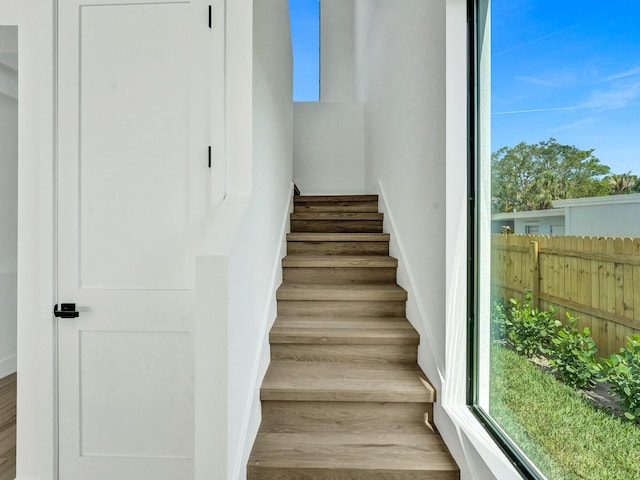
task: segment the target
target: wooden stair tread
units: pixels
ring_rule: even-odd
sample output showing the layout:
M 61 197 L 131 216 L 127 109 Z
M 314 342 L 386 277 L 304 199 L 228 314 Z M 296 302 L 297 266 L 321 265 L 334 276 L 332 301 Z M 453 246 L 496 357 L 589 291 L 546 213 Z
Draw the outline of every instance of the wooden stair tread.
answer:
M 325 202 L 329 201 L 338 202 L 352 201 L 359 202 L 367 202 L 378 201 L 378 195 L 309 195 L 311 196 L 296 195 L 294 198 L 294 202 Z
M 419 345 L 419 335 L 408 321 L 403 322 L 395 321 L 369 321 L 347 322 L 325 322 L 313 320 L 291 321 L 285 321 L 277 319 L 270 333 L 270 343 L 300 343 L 323 344 L 370 344 Z
M 421 472 L 457 472 L 457 467 L 441 438 L 437 435 L 426 433 L 389 433 L 377 435 L 352 433 L 338 433 L 328 432 L 321 434 L 315 433 L 259 433 L 249 463 L 250 467 L 264 467 L 324 469 L 336 470 L 341 469 L 353 469 L 361 471 L 361 476 L 349 478 L 366 478 L 367 471 L 382 471 L 390 475 L 394 472 L 416 471 Z M 454 476 L 438 478 L 458 478 Z
M 430 385 L 426 385 L 420 380 L 421 372 L 416 365 L 393 364 L 389 365 L 375 365 L 322 362 L 306 362 L 272 361 L 262 383 L 261 400 L 324 401 L 363 401 L 386 402 L 435 402 L 435 392 Z
M 287 234 L 287 241 L 294 242 L 388 242 L 390 239 L 390 234 L 382 233 L 347 233 L 315 232 L 292 232 Z
M 433 405 L 429 403 L 412 402 L 408 403 L 392 402 L 355 402 L 265 401 L 262 405 L 263 415 L 260 430 L 265 433 L 299 433 L 322 432 L 362 433 L 369 432 L 373 434 L 386 433 L 429 433 L 433 434 L 433 430 L 427 427 L 425 423 L 425 413 L 431 418 Z
M 379 221 L 383 220 L 384 215 L 381 213 L 343 212 L 295 212 L 290 214 L 291 221 L 292 220 L 335 221 Z
M 359 268 L 378 267 L 389 268 L 393 268 L 397 267 L 398 263 L 397 259 L 389 256 L 359 255 L 360 256 L 337 255 L 289 255 L 283 258 L 282 263 L 282 267 L 299 267 L 338 268 L 342 267 Z
M 327 301 L 369 301 L 373 302 L 394 301 L 407 301 L 407 291 L 396 284 L 359 284 L 337 285 L 311 284 L 298 284 L 284 283 L 278 288 L 276 296 L 277 300 L 296 300 L 311 301 L 316 300 Z
M 346 326 L 356 328 L 364 322 L 379 322 L 382 324 L 390 322 L 408 322 L 407 317 L 395 316 L 342 316 L 320 315 L 309 316 L 289 315 L 279 315 L 277 320 L 282 325 L 287 324 L 290 322 L 308 322 L 312 321 L 324 324 L 331 322 L 336 322 Z

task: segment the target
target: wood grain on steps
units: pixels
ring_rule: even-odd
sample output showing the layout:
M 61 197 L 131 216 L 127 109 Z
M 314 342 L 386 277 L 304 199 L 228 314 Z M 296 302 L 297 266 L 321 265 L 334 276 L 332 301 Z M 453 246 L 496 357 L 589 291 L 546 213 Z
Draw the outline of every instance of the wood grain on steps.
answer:
M 390 238 L 390 234 L 384 233 L 346 233 L 324 232 L 292 232 L 287 234 L 287 241 L 292 242 L 389 242 Z
M 409 364 L 415 364 L 417 353 L 417 345 L 373 344 L 319 344 L 299 343 L 295 344 L 283 343 L 273 343 L 270 349 L 272 361 L 322 362 L 367 364 L 371 365 L 400 363 Z
M 292 268 L 301 268 L 305 267 L 310 268 L 372 268 L 377 267 L 396 268 L 398 264 L 397 259 L 389 256 L 348 256 L 344 255 L 338 256 L 314 255 L 288 255 L 282 259 L 282 266 Z
M 353 221 L 382 221 L 385 216 L 381 213 L 337 212 L 310 212 L 294 213 L 296 212 L 290 214 L 290 219 L 293 220 L 322 221 L 322 220 L 329 221 L 342 221 L 346 222 Z
M 378 202 L 378 195 L 372 194 L 374 195 L 312 195 L 308 196 L 298 195 L 294 196 L 294 203 L 298 203 L 305 202 L 303 203 L 343 202 Z
M 435 392 L 432 387 L 424 385 L 420 379 L 421 373 L 416 365 L 395 364 L 391 365 L 369 365 L 320 362 L 299 362 L 275 361 L 270 364 L 264 379 L 261 390 L 261 400 L 318 401 L 405 402 L 435 402 Z
M 283 283 L 277 293 L 278 317 L 270 333 L 272 359 L 261 388 L 263 412 L 262 423 L 247 466 L 247 478 L 251 480 L 458 480 L 459 471 L 441 438 L 425 425 L 425 414 L 432 419 L 435 390 L 421 379 L 423 372 L 416 366 L 418 335 L 405 317 L 407 293 L 395 283 L 397 261 L 388 256 L 390 235 L 382 233 L 383 215 L 376 212 L 377 196 L 333 196 L 295 197 L 295 210 L 291 217 L 291 233 L 287 235 L 288 256 L 283 261 Z
M 425 412 L 432 419 L 432 403 L 408 402 L 393 402 L 389 403 L 375 402 L 306 402 L 284 401 L 264 401 L 263 406 L 263 420 L 261 424 L 261 431 L 269 433 L 306 433 L 315 432 L 360 433 L 370 432 L 375 434 L 386 433 L 416 433 L 433 434 L 432 429 L 425 429 Z
M 283 280 L 288 283 L 307 283 L 340 284 L 358 283 L 363 284 L 387 284 L 396 282 L 397 259 L 388 256 L 360 255 L 356 256 L 336 255 L 289 255 L 283 259 Z
M 383 214 L 379 213 L 325 212 L 310 213 L 294 213 L 290 214 L 291 232 L 331 232 L 354 233 L 382 233 L 383 223 Z
M 321 321 L 312 317 L 305 320 L 289 321 L 277 319 L 270 333 L 270 343 L 344 344 L 359 345 L 365 344 L 372 345 L 380 344 L 401 345 L 419 345 L 419 335 L 408 321 L 369 320 L 352 322 L 348 321 L 341 322 L 337 321 L 331 322 Z
M 329 233 L 299 232 L 287 234 L 287 250 L 290 255 L 320 255 L 329 256 L 352 255 L 389 255 L 389 235 L 381 233 Z
M 248 466 L 248 479 L 255 480 L 317 479 L 322 480 L 415 480 L 422 479 L 449 480 L 459 478 L 457 468 L 440 436 L 420 433 L 412 434 L 382 433 L 374 436 L 370 432 L 360 433 L 329 433 L 322 435 L 317 432 L 307 433 L 262 433 L 256 442 L 253 455 Z
M 378 212 L 377 202 L 356 202 L 312 203 L 304 203 L 295 203 L 294 208 L 294 212 L 347 212 L 374 213 Z
M 406 315 L 406 301 L 352 301 L 318 300 L 314 301 L 304 300 L 278 300 L 277 307 L 278 315 L 287 316 L 328 316 L 367 317 L 383 316 L 388 317 L 402 317 Z
M 360 284 L 344 285 L 306 284 L 301 284 L 283 283 L 277 291 L 276 296 L 277 300 L 320 301 L 366 301 L 375 303 L 380 302 L 405 302 L 407 299 L 407 291 L 396 284 L 380 284 L 364 285 Z

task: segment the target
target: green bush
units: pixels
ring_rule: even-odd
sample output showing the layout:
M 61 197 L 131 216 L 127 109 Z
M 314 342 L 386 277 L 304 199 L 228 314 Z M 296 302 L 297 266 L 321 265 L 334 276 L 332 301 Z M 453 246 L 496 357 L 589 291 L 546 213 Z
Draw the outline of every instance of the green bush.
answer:
M 560 381 L 574 388 L 593 388 L 600 371 L 595 356 L 598 350 L 593 339 L 590 335 L 590 329 L 585 327 L 581 332 L 575 326 L 577 320 L 567 312 L 567 325 L 562 325 L 551 340 L 552 346 L 545 352 L 548 356 L 552 370 Z
M 513 297 L 510 301 L 511 305 L 506 321 L 506 328 L 507 338 L 509 342 L 517 352 L 530 358 L 539 352 L 546 353 L 557 330 L 563 324 L 554 318 L 556 311 L 551 305 L 548 311 L 540 310 L 532 307 L 532 299 L 531 292 L 527 292 L 523 303 Z
M 502 340 L 507 338 L 507 310 L 503 298 L 499 298 L 492 301 L 491 312 L 491 338 L 495 340 Z
M 619 354 L 611 355 L 611 357 L 602 361 L 602 367 L 606 375 L 605 381 L 611 383 L 611 390 L 621 399 L 620 404 L 625 416 L 630 420 L 640 423 L 640 335 L 636 334 L 627 338 L 627 347 L 620 350 Z

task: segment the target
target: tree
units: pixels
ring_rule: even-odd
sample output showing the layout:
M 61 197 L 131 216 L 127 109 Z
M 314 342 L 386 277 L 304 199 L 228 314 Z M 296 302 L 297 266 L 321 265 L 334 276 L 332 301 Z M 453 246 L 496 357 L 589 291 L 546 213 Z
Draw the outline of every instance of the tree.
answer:
M 494 212 L 504 212 L 551 209 L 553 200 L 605 195 L 609 194 L 609 184 L 602 181 L 602 177 L 610 172 L 610 168 L 600 163 L 599 159 L 592 155 L 594 150 L 581 150 L 573 146 L 559 144 L 555 138 L 535 144 L 529 144 L 522 142 L 513 147 L 504 147 L 493 153 L 491 162 L 492 168 L 492 196 Z
M 614 195 L 632 193 L 633 189 L 637 185 L 639 178 L 635 175 L 631 174 L 631 170 L 630 172 L 619 174 L 613 174 L 608 176 L 604 179 L 608 184 L 610 188 L 610 194 Z

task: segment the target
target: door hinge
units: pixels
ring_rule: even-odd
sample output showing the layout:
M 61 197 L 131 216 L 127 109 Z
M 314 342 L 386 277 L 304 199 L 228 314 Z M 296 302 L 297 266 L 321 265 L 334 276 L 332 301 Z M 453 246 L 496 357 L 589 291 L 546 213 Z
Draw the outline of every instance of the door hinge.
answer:
M 212 20 L 213 22 L 212 16 L 213 14 L 212 9 L 212 5 L 209 5 L 208 8 L 208 24 L 209 28 L 212 28 Z
M 212 164 L 212 146 L 208 146 L 208 167 L 211 168 Z

